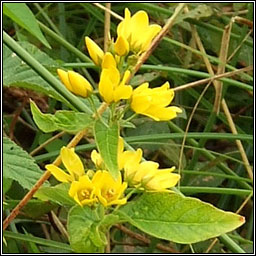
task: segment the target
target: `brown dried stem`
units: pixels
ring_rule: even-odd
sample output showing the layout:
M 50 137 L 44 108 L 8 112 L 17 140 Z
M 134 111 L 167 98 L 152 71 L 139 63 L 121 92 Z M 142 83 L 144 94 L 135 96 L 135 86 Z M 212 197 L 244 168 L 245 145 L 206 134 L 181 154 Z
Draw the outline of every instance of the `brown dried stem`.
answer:
M 151 242 L 150 239 L 147 238 L 140 234 L 134 232 L 130 230 L 124 226 L 120 224 L 116 224 L 115 227 L 123 232 L 129 236 L 142 242 L 148 245 L 150 245 Z M 157 249 L 167 252 L 172 253 L 179 253 L 179 252 L 172 248 L 159 243 L 156 246 Z

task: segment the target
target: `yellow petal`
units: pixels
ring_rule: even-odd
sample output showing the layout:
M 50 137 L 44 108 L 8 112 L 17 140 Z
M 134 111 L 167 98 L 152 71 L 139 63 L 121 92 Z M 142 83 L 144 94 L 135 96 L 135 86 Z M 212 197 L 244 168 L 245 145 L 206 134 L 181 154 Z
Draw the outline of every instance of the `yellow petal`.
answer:
M 103 69 L 102 73 L 101 74 L 100 78 L 99 87 L 98 85 L 100 95 L 102 96 L 105 102 L 110 103 L 114 101 L 114 85 L 111 81 L 109 76 L 111 75 L 109 69 Z
M 85 42 L 90 56 L 93 61 L 96 65 L 100 66 L 103 56 L 104 58 L 104 53 L 100 47 L 92 40 L 88 37 L 85 37 Z
M 119 55 L 120 56 L 124 56 L 128 54 L 129 52 L 129 45 L 128 41 L 123 37 L 125 36 L 119 35 L 114 45 L 114 47 L 115 53 Z
M 132 87 L 129 85 L 121 85 L 117 87 L 114 91 L 114 101 L 117 102 L 122 99 L 129 99 L 131 97 L 132 93 Z
M 124 74 L 121 82 L 120 85 L 125 85 L 130 77 L 131 72 L 128 70 L 126 70 Z
M 64 165 L 71 175 L 78 176 L 78 177 L 83 175 L 85 174 L 83 165 L 80 159 L 76 153 L 75 154 L 74 149 L 70 149 L 66 147 L 62 147 L 61 151 L 61 155 L 62 161 Z
M 144 113 L 150 106 L 151 97 L 149 96 L 133 96 L 132 99 L 131 103 L 131 107 L 133 111 L 139 114 L 144 114 Z
M 56 166 L 52 164 L 49 164 L 45 166 L 46 169 L 51 172 L 51 173 L 55 178 L 61 182 L 71 182 L 73 180 L 72 177 Z
M 69 91 L 74 92 L 70 83 L 68 75 L 68 72 L 65 71 L 60 69 L 57 69 L 57 72 L 60 79 L 65 86 Z
M 155 106 L 153 106 L 149 108 L 143 113 L 140 114 L 142 114 L 150 117 L 156 121 L 167 121 L 172 119 L 176 117 L 177 117 L 177 113 L 181 113 L 182 111 L 180 108 L 172 106 L 172 107 L 163 108 Z
M 78 95 L 83 97 L 87 97 L 88 95 L 88 90 L 90 93 L 93 89 L 90 83 L 82 76 L 76 72 L 72 71 L 68 71 L 68 75 L 69 79 L 70 82 L 74 93 Z
M 152 41 L 160 31 L 161 30 L 161 26 L 155 24 L 148 26 L 148 30 L 143 38 L 145 39 L 141 42 L 141 50 L 142 52 L 147 50 L 149 47 Z
M 94 163 L 97 167 L 101 166 L 101 165 L 103 161 L 101 155 L 95 150 L 94 149 L 91 153 L 91 158 Z
M 102 69 L 107 69 L 111 67 L 117 68 L 116 67 L 116 62 L 113 56 L 110 52 L 107 52 L 104 56 L 102 62 Z

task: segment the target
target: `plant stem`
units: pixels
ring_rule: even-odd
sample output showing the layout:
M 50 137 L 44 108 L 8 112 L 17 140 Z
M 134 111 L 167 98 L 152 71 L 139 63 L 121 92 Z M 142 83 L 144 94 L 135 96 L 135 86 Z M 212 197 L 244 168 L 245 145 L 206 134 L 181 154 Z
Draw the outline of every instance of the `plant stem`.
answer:
M 3 34 L 3 42 L 14 52 L 25 62 L 33 69 L 45 80 L 59 93 L 76 108 L 80 111 L 84 112 L 91 113 L 91 110 L 75 96 L 67 90 L 59 80 L 55 77 L 42 65 L 26 51 L 14 40 L 4 31 Z

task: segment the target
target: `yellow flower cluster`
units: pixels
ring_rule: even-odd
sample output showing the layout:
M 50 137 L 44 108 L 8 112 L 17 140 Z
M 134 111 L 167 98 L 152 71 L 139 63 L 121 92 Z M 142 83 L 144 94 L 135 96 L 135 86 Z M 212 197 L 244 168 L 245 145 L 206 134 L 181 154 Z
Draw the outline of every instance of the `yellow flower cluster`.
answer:
M 168 82 L 158 88 L 150 89 L 148 83 L 143 83 L 134 90 L 129 83 L 131 73 L 126 62 L 128 57 L 132 55 L 137 56 L 146 51 L 149 47 L 152 41 L 162 28 L 157 24 L 150 25 L 148 15 L 145 11 L 138 11 L 132 17 L 129 10 L 126 7 L 124 19 L 119 24 L 117 28 L 117 40 L 110 45 L 109 49 L 106 53 L 92 40 L 88 37 L 85 37 L 85 42 L 90 56 L 94 63 L 102 69 L 98 86 L 100 96 L 107 104 L 116 103 L 122 100 L 127 100 L 131 108 L 135 113 L 147 116 L 157 121 L 161 121 L 170 120 L 176 117 L 178 113 L 182 112 L 180 108 L 176 107 L 168 107 L 174 97 L 174 92 L 169 86 Z M 93 90 L 92 85 L 82 76 L 76 72 L 72 71 L 66 71 L 59 69 L 57 71 L 61 80 L 68 90 L 77 95 L 83 97 L 89 97 Z
M 62 162 L 68 173 L 64 171 L 60 168 L 52 164 L 46 165 L 46 169 L 58 180 L 65 183 L 70 183 L 69 196 L 73 198 L 80 206 L 91 205 L 99 202 L 105 207 L 113 205 L 122 205 L 127 202 L 127 198 L 124 197 L 124 192 L 128 185 L 132 187 L 143 188 L 149 191 L 167 191 L 167 189 L 175 186 L 180 178 L 179 174 L 172 173 L 175 169 L 175 167 L 163 169 L 159 169 L 159 164 L 152 161 L 142 161 L 142 150 L 137 148 L 137 151 L 124 151 L 124 145 L 123 140 L 120 136 L 118 146 L 118 163 L 119 169 L 124 171 L 122 179 L 121 171 L 117 180 L 114 180 L 110 173 L 106 169 L 101 155 L 95 150 L 92 151 L 91 156 L 92 161 L 94 162 L 97 170 L 95 173 L 92 170 L 88 170 L 86 174 L 83 165 L 78 155 L 74 152 L 74 148 L 63 147 L 60 154 L 61 156 Z M 90 174 L 90 173 L 93 173 L 92 179 Z
M 118 162 L 119 170 L 124 170 L 124 179 L 130 186 L 137 187 L 142 187 L 150 191 L 165 191 L 169 188 L 174 187 L 180 179 L 180 175 L 175 173 L 171 173 L 175 170 L 175 167 L 163 169 L 158 169 L 159 165 L 158 163 L 151 161 L 142 161 L 142 151 L 140 148 L 135 151 L 124 151 L 124 143 L 122 138 L 119 138 L 118 149 Z M 102 159 L 99 153 L 96 150 L 92 150 L 91 157 L 96 166 L 100 168 L 104 168 L 104 164 Z
M 46 169 L 51 172 L 54 177 L 61 182 L 70 182 L 71 184 L 69 191 L 69 195 L 81 206 L 88 204 L 93 204 L 99 202 L 106 207 L 115 204 L 121 205 L 126 203 L 126 198 L 123 197 L 123 193 L 127 186 L 127 182 L 122 182 L 121 174 L 117 180 L 114 180 L 108 171 L 104 170 L 97 170 L 92 179 L 86 174 L 82 163 L 79 157 L 75 153 L 73 148 L 71 149 L 64 147 L 61 150 L 61 157 L 63 164 L 69 173 L 69 174 L 64 171 L 58 167 L 52 164 L 46 165 Z

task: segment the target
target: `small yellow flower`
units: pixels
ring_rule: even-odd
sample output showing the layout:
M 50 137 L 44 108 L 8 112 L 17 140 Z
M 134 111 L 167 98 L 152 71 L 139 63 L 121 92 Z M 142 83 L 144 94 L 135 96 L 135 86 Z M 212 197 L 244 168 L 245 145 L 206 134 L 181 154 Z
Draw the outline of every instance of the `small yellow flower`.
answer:
M 88 37 L 86 35 L 85 39 L 85 43 L 87 47 L 89 54 L 94 63 L 98 66 L 100 66 L 103 58 L 104 57 L 104 53 L 102 49 L 92 40 Z
M 175 170 L 175 167 L 163 169 L 158 169 L 159 165 L 158 163 L 151 161 L 145 161 L 139 164 L 132 165 L 132 162 L 129 166 L 129 168 L 125 168 L 125 180 L 127 180 L 129 184 L 130 184 L 136 187 L 143 187 L 147 190 L 154 191 L 164 191 L 168 188 L 174 187 L 180 179 L 180 175 L 179 174 L 175 174 L 171 173 Z
M 133 92 L 131 100 L 131 107 L 136 113 L 148 116 L 156 121 L 163 121 L 170 120 L 176 117 L 177 113 L 181 113 L 183 111 L 179 108 L 174 106 L 166 107 L 170 104 L 174 97 L 174 91 L 171 89 L 169 89 L 169 83 L 167 82 L 160 87 L 151 89 L 152 88 L 148 88 L 149 84 L 148 83 L 144 83 L 135 89 Z
M 110 173 L 104 170 L 103 171 L 99 170 L 95 173 L 95 174 L 92 180 L 92 182 L 95 187 L 96 188 L 95 193 L 98 199 L 103 205 L 105 207 L 115 204 L 124 205 L 127 201 L 127 199 L 123 197 L 124 190 L 127 188 L 127 183 L 122 181 L 121 174 L 117 180 L 114 180 Z
M 62 147 L 61 152 L 61 158 L 63 163 L 69 174 L 64 171 L 58 167 L 52 164 L 49 164 L 45 166 L 47 170 L 51 172 L 51 173 L 55 178 L 61 182 L 71 182 L 76 180 L 76 181 L 85 174 L 84 168 L 82 163 L 80 159 L 76 153 L 74 152 L 74 148 L 70 149 L 66 147 Z
M 102 60 L 102 65 L 101 63 L 102 69 L 107 69 L 112 67 L 116 68 L 116 61 L 112 54 L 109 52 L 107 52 L 104 56 Z
M 131 52 L 132 51 L 139 53 L 146 51 L 150 45 L 151 42 L 161 29 L 161 26 L 155 24 L 153 25 L 149 25 L 149 21 L 148 14 L 144 11 L 140 11 L 136 12 L 131 18 L 131 14 L 128 8 L 126 8 L 125 11 L 125 16 L 124 20 L 120 22 L 117 28 L 118 39 L 121 35 L 129 44 Z
M 119 100 L 124 99 L 128 99 L 131 97 L 132 93 L 132 87 L 129 85 L 125 85 L 130 75 L 130 71 L 126 70 L 121 81 L 119 80 L 121 79 L 119 70 L 116 67 L 112 66 L 111 67 L 104 69 L 103 70 L 100 77 L 99 88 L 99 92 L 105 102 L 109 103 L 121 101 Z
M 120 56 L 124 56 L 128 54 L 129 52 L 129 44 L 127 40 L 121 35 L 119 35 L 114 45 L 114 47 L 115 53 L 119 55 Z
M 69 196 L 73 198 L 80 206 L 83 206 L 87 204 L 92 204 L 98 201 L 97 200 L 95 193 L 95 189 L 96 189 L 94 185 L 87 175 L 84 175 L 78 178 L 80 179 L 77 181 L 73 181 L 71 184 L 71 186 L 69 192 Z
M 67 89 L 78 96 L 87 97 L 89 93 L 93 91 L 93 88 L 89 82 L 82 76 L 76 72 L 72 71 L 69 71 L 67 72 L 63 70 L 59 69 L 57 69 L 57 73 L 58 73 L 60 79 Z

